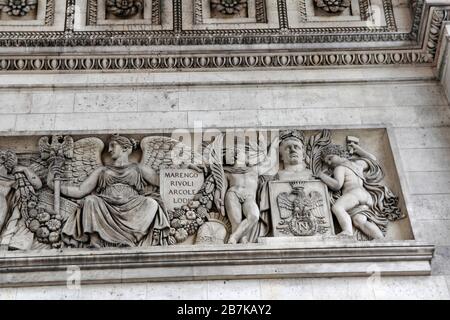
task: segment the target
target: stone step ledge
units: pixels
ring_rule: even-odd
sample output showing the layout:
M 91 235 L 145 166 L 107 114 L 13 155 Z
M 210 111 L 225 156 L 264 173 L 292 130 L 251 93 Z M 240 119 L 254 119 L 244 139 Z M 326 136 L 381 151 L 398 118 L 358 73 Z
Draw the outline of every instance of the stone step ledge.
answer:
M 14 287 L 70 284 L 74 279 L 83 284 L 120 283 L 129 282 L 207 280 L 275 278 L 314 277 L 369 277 L 375 275 L 383 276 L 414 275 L 431 275 L 431 261 L 434 251 L 434 245 L 412 241 L 382 241 L 358 242 L 341 240 L 320 242 L 285 242 L 281 241 L 242 245 L 206 245 L 140 248 L 87 250 L 83 249 L 34 251 L 30 252 L 9 252 L 5 251 L 0 253 L 0 287 Z

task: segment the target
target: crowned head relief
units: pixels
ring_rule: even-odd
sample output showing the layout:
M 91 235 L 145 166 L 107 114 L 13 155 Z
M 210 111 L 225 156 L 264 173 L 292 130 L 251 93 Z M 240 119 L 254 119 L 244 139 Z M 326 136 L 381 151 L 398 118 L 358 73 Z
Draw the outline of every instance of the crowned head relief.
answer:
M 281 180 L 300 179 L 298 178 L 306 179 L 310 178 L 312 174 L 310 170 L 308 170 L 305 162 L 306 156 L 305 143 L 304 145 L 305 139 L 304 134 L 302 131 L 295 129 L 289 129 L 280 131 L 280 137 L 279 152 L 282 165 L 282 169 L 278 173 Z

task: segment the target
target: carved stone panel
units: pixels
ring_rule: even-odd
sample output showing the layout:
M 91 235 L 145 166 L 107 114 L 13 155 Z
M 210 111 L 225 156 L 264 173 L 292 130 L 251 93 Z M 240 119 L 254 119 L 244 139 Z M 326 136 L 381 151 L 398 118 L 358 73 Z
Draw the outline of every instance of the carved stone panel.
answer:
M 164 29 L 168 30 L 172 28 L 172 17 L 169 13 L 172 9 L 172 1 L 162 3 L 160 0 L 132 0 L 128 1 L 114 0 L 81 0 L 76 8 L 75 25 L 75 30 L 111 31 L 156 30 Z
M 304 239 L 319 238 L 334 235 L 334 228 L 331 214 L 328 190 L 326 186 L 319 180 L 296 181 L 279 181 L 270 183 L 270 193 L 271 211 L 273 234 L 276 237 L 284 237 L 289 236 L 304 237 Z
M 42 31 L 63 30 L 65 17 L 65 0 L 58 1 L 54 0 L 0 0 L 0 31 L 4 30 L 13 31 L 23 31 L 27 30 L 34 31 Z
M 368 10 L 370 10 L 370 0 L 357 0 L 333 1 L 312 0 L 314 1 L 302 0 L 305 1 L 306 15 L 302 18 L 306 21 L 316 22 L 337 21 L 365 21 L 368 17 Z
M 267 23 L 266 6 L 265 0 L 194 0 L 194 20 L 195 24 L 230 24 Z
M 106 14 L 106 19 L 142 19 L 144 12 L 144 0 L 130 0 L 126 1 L 118 0 L 105 0 Z
M 183 0 L 182 15 L 182 26 L 183 30 L 208 30 L 213 33 L 216 30 L 235 30 L 256 29 L 262 29 L 275 28 L 279 27 L 279 17 L 276 10 L 268 10 L 268 5 L 267 0 Z
M 337 130 L 304 131 L 293 128 L 278 130 L 244 130 L 230 129 L 215 133 L 199 143 L 198 139 L 188 139 L 192 132 L 186 131 L 183 136 L 152 135 L 70 136 L 55 135 L 29 138 L 0 139 L 0 243 L 3 249 L 24 250 L 65 248 L 142 247 L 184 244 L 240 244 L 255 243 L 262 239 L 275 238 L 326 239 L 335 234 L 351 241 L 360 241 L 394 239 L 409 239 L 407 216 L 395 170 L 386 151 L 387 145 L 382 130 L 363 131 Z
M 315 6 L 317 8 L 322 11 L 326 13 L 333 14 L 339 14 L 343 12 L 349 8 L 351 4 L 349 0 L 314 0 Z
M 204 182 L 203 173 L 190 169 L 162 169 L 160 173 L 160 190 L 162 199 L 167 209 L 172 210 L 188 205 L 188 204 L 200 190 Z
M 370 31 L 376 29 L 383 30 L 396 31 L 397 27 L 394 19 L 392 3 L 388 0 L 359 0 L 333 1 L 311 0 L 287 0 L 289 24 L 292 28 L 315 28 L 319 27 L 332 29 L 341 27 L 350 28 L 365 28 Z
M 38 0 L 0 0 L 0 16 L 2 20 L 12 20 L 15 18 L 23 18 L 22 21 L 30 19 L 31 20 L 36 19 L 36 15 L 38 4 Z

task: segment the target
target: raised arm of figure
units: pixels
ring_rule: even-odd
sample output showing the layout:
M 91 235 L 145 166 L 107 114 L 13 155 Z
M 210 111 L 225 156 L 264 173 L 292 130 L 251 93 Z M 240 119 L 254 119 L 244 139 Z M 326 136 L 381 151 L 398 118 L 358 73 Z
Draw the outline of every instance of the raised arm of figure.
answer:
M 365 157 L 370 159 L 374 161 L 376 161 L 377 160 L 375 156 L 362 148 L 362 147 L 357 144 L 353 143 L 348 144 L 354 149 L 355 153 L 362 157 Z
M 277 172 L 273 172 L 273 170 L 278 169 L 278 162 L 279 154 L 278 150 L 279 146 L 279 135 L 275 136 L 271 142 L 269 149 L 263 162 L 261 163 L 257 166 L 259 175 L 267 175 L 274 174 Z M 263 143 L 262 145 L 264 146 L 267 144 Z M 263 150 L 266 151 L 266 149 Z

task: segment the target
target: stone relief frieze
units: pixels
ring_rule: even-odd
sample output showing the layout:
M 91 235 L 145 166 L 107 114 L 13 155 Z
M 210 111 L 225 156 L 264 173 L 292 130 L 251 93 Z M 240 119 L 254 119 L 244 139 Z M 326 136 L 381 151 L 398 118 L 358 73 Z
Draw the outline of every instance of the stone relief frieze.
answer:
M 269 134 L 261 131 L 247 139 L 222 133 L 195 148 L 169 136 L 147 136 L 138 141 L 133 138 L 115 134 L 104 140 L 94 136 L 78 139 L 71 136 L 40 137 L 35 152 L 24 155 L 5 149 L 0 150 L 0 245 L 3 250 L 23 250 L 64 248 L 137 247 L 185 244 L 244 244 L 277 237 L 321 240 L 329 238 L 362 241 L 385 238 L 390 223 L 407 216 L 400 206 L 399 199 L 384 182 L 384 172 L 377 158 L 360 145 L 359 138 L 351 135 L 347 136 L 345 146 L 332 142 L 332 133 L 326 129 L 309 135 L 295 128 Z

